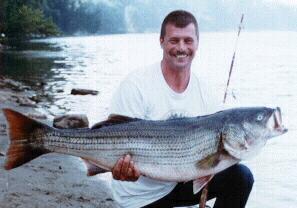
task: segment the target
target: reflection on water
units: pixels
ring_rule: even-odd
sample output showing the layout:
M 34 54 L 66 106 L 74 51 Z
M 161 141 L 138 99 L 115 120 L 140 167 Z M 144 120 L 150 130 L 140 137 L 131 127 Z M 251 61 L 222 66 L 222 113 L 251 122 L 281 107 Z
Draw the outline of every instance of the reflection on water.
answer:
M 0 53 L 1 60 L 0 64 L 1 74 L 8 76 L 19 81 L 23 81 L 27 84 L 32 85 L 37 82 L 45 82 L 53 77 L 54 73 L 51 69 L 56 68 L 66 68 L 66 64 L 56 63 L 56 60 L 62 60 L 64 59 L 60 52 L 62 49 L 51 44 L 45 43 L 27 43 L 22 45 L 20 48 L 16 49 L 15 48 L 7 50 L 4 52 Z
M 155 43 L 154 39 L 155 35 L 139 35 L 129 36 L 123 35 L 105 36 L 83 37 L 56 38 L 43 40 L 39 40 L 28 43 L 17 49 L 11 49 L 0 54 L 1 62 L 0 69 L 0 74 L 5 75 L 31 86 L 38 91 L 40 95 L 45 97 L 46 99 L 42 108 L 52 115 L 68 112 L 73 113 L 86 113 L 90 119 L 91 123 L 103 119 L 106 115 L 110 97 L 112 92 L 123 76 L 134 68 L 154 61 L 146 58 L 141 48 L 137 49 L 137 44 L 132 43 L 141 43 L 148 48 Z M 72 88 L 82 88 L 98 90 L 100 96 L 71 96 L 70 92 Z
M 158 40 L 158 34 L 130 34 L 128 35 L 116 35 L 57 38 L 38 40 L 24 44 L 19 49 L 11 49 L 0 53 L 0 74 L 22 81 L 36 89 L 40 95 L 46 95 L 47 109 L 51 114 L 55 114 L 68 112 L 75 113 L 86 113 L 92 123 L 105 118 L 111 96 L 121 79 L 128 73 L 134 69 L 159 61 L 162 54 Z M 288 108 L 288 103 L 296 102 L 296 91 L 292 86 L 296 82 L 297 76 L 295 72 L 296 68 L 296 47 L 291 43 L 296 43 L 296 33 L 292 32 L 260 32 L 258 33 L 243 33 L 240 40 L 230 86 L 230 94 L 227 99 L 228 104 L 232 104 L 238 101 L 240 105 L 278 105 L 285 109 L 285 114 L 289 114 L 286 109 L 296 112 L 295 110 Z M 218 97 L 222 97 L 226 82 L 236 36 L 232 33 L 201 33 L 198 55 L 193 64 L 193 71 L 197 73 L 202 77 L 204 76 L 217 87 Z M 71 96 L 70 92 L 72 88 L 84 88 L 96 90 L 100 92 L 98 96 Z M 289 125 L 294 125 L 291 120 Z
M 60 76 L 57 79 L 57 72 L 53 69 L 66 69 L 70 67 L 65 63 L 62 62 L 65 58 L 62 51 L 62 48 L 53 43 L 39 42 L 30 42 L 19 45 L 18 44 L 18 48 L 12 48 L 3 52 L 0 52 L 0 74 L 24 83 L 26 85 L 30 86 L 37 91 L 38 95 L 37 95 L 40 99 L 42 108 L 48 108 L 56 101 L 52 93 L 52 88 L 59 83 L 62 85 L 62 82 L 65 82 L 65 78 Z

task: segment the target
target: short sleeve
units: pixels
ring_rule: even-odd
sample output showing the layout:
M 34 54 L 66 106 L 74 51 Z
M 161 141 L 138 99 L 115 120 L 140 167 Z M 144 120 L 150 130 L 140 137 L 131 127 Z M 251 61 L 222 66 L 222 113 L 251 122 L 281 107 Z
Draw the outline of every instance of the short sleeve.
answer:
M 221 100 L 220 101 L 221 96 L 217 93 L 221 91 L 215 88 L 215 86 L 204 80 L 199 79 L 200 84 L 201 88 L 201 92 L 206 109 L 206 113 L 209 114 L 211 114 L 222 110 L 225 108 Z
M 121 83 L 119 87 L 114 94 L 112 98 L 109 110 L 109 114 L 116 114 L 123 115 L 136 118 L 142 118 L 142 120 L 145 116 L 144 104 L 143 97 L 140 90 L 136 85 L 136 84 L 129 80 L 126 80 Z

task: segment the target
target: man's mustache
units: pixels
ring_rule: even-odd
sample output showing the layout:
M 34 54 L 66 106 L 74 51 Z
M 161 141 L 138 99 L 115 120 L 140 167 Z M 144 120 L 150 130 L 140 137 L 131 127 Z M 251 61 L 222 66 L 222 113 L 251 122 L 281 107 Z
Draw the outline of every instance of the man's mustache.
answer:
M 176 55 L 187 55 L 189 54 L 185 51 L 178 51 L 177 50 Z

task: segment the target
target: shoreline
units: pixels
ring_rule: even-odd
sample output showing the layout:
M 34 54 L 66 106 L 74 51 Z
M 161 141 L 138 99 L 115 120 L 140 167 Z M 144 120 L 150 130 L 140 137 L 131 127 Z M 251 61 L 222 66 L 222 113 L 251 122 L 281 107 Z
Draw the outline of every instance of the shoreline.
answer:
M 55 207 L 107 207 L 118 207 L 112 198 L 108 182 L 97 176 L 87 177 L 84 165 L 80 159 L 76 157 L 58 154 L 48 154 L 40 157 L 15 169 L 8 171 L 3 169 L 5 158 L 4 154 L 8 146 L 8 137 L 6 131 L 6 122 L 2 110 L 0 112 L 0 206 L 4 208 L 23 207 L 21 208 L 38 207 L 52 208 Z M 37 109 L 39 103 L 29 102 L 30 98 L 34 91 L 26 86 L 12 80 L 0 76 L 0 109 L 5 108 L 11 108 L 27 115 L 36 116 L 40 115 Z M 23 89 L 13 89 L 8 83 L 13 83 Z M 43 122 L 52 124 L 52 120 L 44 119 L 36 119 Z M 23 98 L 28 105 L 21 104 L 20 98 Z

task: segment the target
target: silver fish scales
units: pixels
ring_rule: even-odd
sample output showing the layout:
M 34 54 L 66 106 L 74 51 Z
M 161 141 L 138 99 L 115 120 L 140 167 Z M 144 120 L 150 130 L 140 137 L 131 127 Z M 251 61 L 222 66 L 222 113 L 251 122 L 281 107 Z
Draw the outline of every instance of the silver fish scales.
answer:
M 142 175 L 160 180 L 181 182 L 198 179 L 205 176 L 211 176 L 252 155 L 262 148 L 269 138 L 284 134 L 288 130 L 282 125 L 281 112 L 279 108 L 253 107 L 251 108 L 236 108 L 218 112 L 210 115 L 187 118 L 181 118 L 162 121 L 151 121 L 132 118 L 116 115 L 110 116 L 109 120 L 98 123 L 91 129 L 67 130 L 56 129 L 29 118 L 11 109 L 3 109 L 9 125 L 10 146 L 8 150 L 5 166 L 7 170 L 15 168 L 43 154 L 53 152 L 82 157 L 89 167 L 96 166 L 99 173 L 111 170 L 119 158 L 129 153 Z

